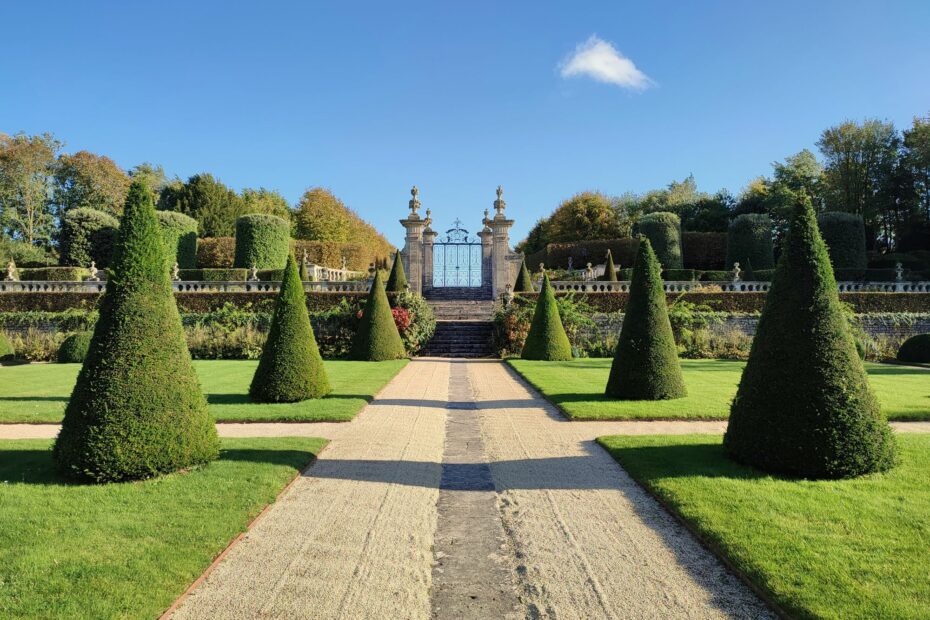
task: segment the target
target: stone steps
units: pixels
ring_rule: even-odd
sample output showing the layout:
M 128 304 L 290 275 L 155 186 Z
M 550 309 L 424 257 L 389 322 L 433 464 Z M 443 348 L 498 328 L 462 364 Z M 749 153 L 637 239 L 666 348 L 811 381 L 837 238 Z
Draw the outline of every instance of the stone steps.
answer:
M 452 301 L 473 300 L 492 300 L 492 291 L 489 285 L 482 287 L 450 287 L 432 288 L 424 292 L 424 297 L 428 300 L 448 300 Z
M 493 331 L 493 323 L 489 321 L 453 321 L 439 320 L 437 324 L 436 332 L 430 341 L 418 355 L 426 357 L 457 357 L 470 358 L 491 357 L 493 353 L 491 343 Z
M 449 300 L 433 300 L 428 301 L 438 321 L 466 321 L 470 320 L 481 321 L 491 321 L 496 305 L 492 300 L 459 300 L 455 301 Z

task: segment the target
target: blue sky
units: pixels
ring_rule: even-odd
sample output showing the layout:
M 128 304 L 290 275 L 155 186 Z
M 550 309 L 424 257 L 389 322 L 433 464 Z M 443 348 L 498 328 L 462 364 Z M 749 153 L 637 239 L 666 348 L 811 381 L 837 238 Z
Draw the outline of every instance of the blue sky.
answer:
M 5 3 L 0 9 L 5 54 L 0 64 L 0 132 L 53 132 L 72 151 L 85 149 L 108 155 L 127 168 L 144 160 L 162 164 L 170 175 L 186 176 L 207 170 L 235 188 L 263 186 L 279 190 L 293 203 L 308 186 L 325 185 L 400 245 L 409 187 L 416 182 L 440 229 L 459 216 L 471 230 L 494 199 L 494 187 L 503 183 L 516 241 L 539 218 L 575 192 L 595 188 L 613 194 L 651 189 L 694 173 L 701 190 L 739 189 L 755 176 L 770 173 L 770 163 L 814 144 L 821 130 L 846 118 L 878 117 L 906 127 L 913 116 L 930 114 L 929 2 L 560 2 L 412 2 L 408 3 L 62 2 Z

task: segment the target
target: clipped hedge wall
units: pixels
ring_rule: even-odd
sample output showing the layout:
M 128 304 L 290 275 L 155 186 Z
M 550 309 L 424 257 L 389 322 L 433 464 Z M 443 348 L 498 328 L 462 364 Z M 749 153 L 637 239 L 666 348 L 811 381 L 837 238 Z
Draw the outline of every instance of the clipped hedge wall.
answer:
M 167 252 L 169 267 L 176 261 L 181 269 L 194 269 L 197 265 L 197 244 L 198 222 L 194 219 L 182 213 L 171 211 L 158 211 L 156 213 Z
M 232 268 L 235 254 L 235 237 L 208 237 L 199 239 L 197 246 L 196 263 L 196 267 L 208 269 L 213 268 Z
M 738 262 L 745 274 L 750 268 L 754 274 L 756 270 L 766 270 L 774 268 L 774 248 L 772 236 L 773 223 L 769 216 L 762 214 L 743 214 L 734 218 L 730 224 L 728 232 L 726 266 L 732 269 L 734 263 Z M 750 279 L 752 275 L 748 275 L 743 279 Z
M 661 267 L 666 270 L 683 268 L 681 226 L 680 219 L 676 214 L 667 212 L 655 212 L 644 215 L 635 225 L 634 231 L 648 238 Z
M 526 265 L 532 273 L 538 271 L 539 263 L 544 263 L 548 269 L 564 269 L 568 267 L 568 258 L 572 257 L 573 267 L 577 269 L 584 268 L 587 262 L 594 264 L 601 264 L 606 258 L 607 250 L 611 252 L 615 265 L 620 267 L 629 266 L 633 264 L 639 244 L 638 239 L 630 238 L 620 238 L 605 240 L 594 240 L 548 244 L 545 249 L 526 256 Z
M 829 256 L 834 269 L 843 269 L 864 270 L 868 265 L 864 222 L 861 216 L 855 214 L 842 212 L 825 212 L 817 216 L 817 223 L 824 241 L 827 245 Z
M 89 272 L 87 268 L 70 266 L 64 266 L 60 267 L 26 268 L 18 269 L 20 280 L 29 281 L 82 281 L 88 276 Z M 101 270 L 97 276 L 103 278 L 104 274 Z
M 684 231 L 681 235 L 682 256 L 684 268 L 700 270 L 726 270 L 727 233 L 717 232 L 704 232 Z
M 66 212 L 62 218 L 59 239 L 60 264 L 64 266 L 79 266 L 88 267 L 93 260 L 99 268 L 108 267 L 116 239 L 119 226 L 118 220 L 108 213 L 90 208 L 75 208 Z
M 289 252 L 290 236 L 290 222 L 276 216 L 265 214 L 252 214 L 239 217 L 236 221 L 236 235 L 234 267 L 249 268 L 254 266 L 260 269 L 283 269 Z

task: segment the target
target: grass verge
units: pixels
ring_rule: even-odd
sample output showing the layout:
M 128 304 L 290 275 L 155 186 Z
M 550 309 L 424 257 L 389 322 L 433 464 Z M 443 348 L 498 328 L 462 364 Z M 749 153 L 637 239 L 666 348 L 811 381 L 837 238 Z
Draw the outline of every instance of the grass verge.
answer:
M 712 548 L 781 608 L 797 618 L 930 618 L 930 557 L 927 553 L 930 525 L 930 435 L 900 435 L 902 463 L 891 472 L 847 481 L 810 481 L 775 478 L 732 462 L 724 454 L 720 438 L 706 435 L 678 436 L 609 436 L 598 440 L 630 475 L 675 513 Z
M 381 362 L 324 361 L 333 391 L 322 399 L 280 404 L 253 403 L 248 396 L 248 389 L 258 361 L 249 360 L 195 360 L 194 364 L 210 406 L 210 413 L 217 422 L 292 421 L 296 422 L 349 421 L 406 365 L 407 359 Z M 29 364 L 0 368 L 0 423 L 60 423 L 81 364 Z
M 608 399 L 603 395 L 610 369 L 611 359 L 580 359 L 564 362 L 545 362 L 514 359 L 507 362 L 544 396 L 562 410 L 571 420 L 639 419 L 661 419 L 726 420 L 745 364 L 739 361 L 719 360 L 680 360 L 688 394 L 685 398 L 665 401 L 621 401 Z M 884 413 L 892 420 L 930 420 L 930 371 L 919 367 L 868 363 L 866 367 L 870 381 L 877 394 Z
M 312 438 L 223 439 L 220 460 L 192 471 L 140 482 L 97 485 L 66 484 L 56 476 L 51 459 L 50 442 L 43 440 L 0 440 L 0 618 L 154 618 L 164 611 L 209 565 L 214 557 L 259 514 L 326 444 L 325 440 Z

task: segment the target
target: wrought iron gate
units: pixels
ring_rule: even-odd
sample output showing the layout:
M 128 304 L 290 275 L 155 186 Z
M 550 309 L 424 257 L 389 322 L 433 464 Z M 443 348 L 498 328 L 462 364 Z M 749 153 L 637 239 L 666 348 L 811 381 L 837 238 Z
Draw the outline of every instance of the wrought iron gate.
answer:
M 432 286 L 437 288 L 450 287 L 481 287 L 483 283 L 482 247 L 480 241 L 469 237 L 468 231 L 461 227 L 461 221 L 457 219 L 454 223 L 454 228 L 447 230 L 445 237 L 435 243 L 433 247 L 433 279 Z

